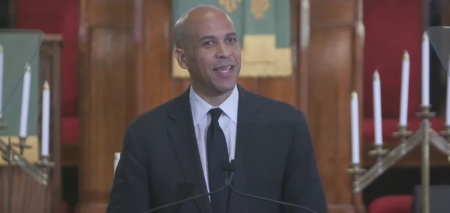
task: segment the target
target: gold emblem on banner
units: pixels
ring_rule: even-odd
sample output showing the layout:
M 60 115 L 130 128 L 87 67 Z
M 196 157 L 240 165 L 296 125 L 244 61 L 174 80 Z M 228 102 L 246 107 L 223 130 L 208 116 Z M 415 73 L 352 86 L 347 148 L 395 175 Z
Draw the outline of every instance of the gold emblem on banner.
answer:
M 270 7 L 270 1 L 268 0 L 252 0 L 251 3 L 251 11 L 253 15 L 256 19 L 261 19 L 265 14 Z
M 242 0 L 218 0 L 220 4 L 224 7 L 227 12 L 230 13 L 237 9 L 238 7 L 238 3 L 241 3 Z
M 253 16 L 257 19 L 261 19 L 265 14 L 270 7 L 270 0 L 251 0 L 251 12 Z M 242 2 L 242 0 L 218 0 L 218 1 L 224 8 L 228 13 L 232 13 L 234 11 L 238 8 L 238 4 Z

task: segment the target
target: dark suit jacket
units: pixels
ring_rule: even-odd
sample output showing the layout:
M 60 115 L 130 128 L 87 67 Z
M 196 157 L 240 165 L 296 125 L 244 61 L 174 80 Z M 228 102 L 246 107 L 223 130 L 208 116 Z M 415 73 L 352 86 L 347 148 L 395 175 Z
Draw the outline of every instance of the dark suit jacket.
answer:
M 303 113 L 290 105 L 272 100 L 246 91 L 239 87 L 239 96 L 234 175 L 232 185 L 239 191 L 251 194 L 298 204 L 320 213 L 327 212 L 325 197 L 318 173 L 308 128 Z M 128 212 L 137 213 L 182 199 L 207 192 L 197 146 L 189 98 L 189 90 L 184 94 L 142 115 L 130 124 L 125 134 L 121 158 L 118 164 L 113 185 L 107 212 L 112 213 L 123 213 Z M 289 207 L 285 207 L 265 201 L 256 200 L 231 193 L 229 204 L 229 213 L 249 213 L 306 212 Z M 203 213 L 212 213 L 209 196 L 204 197 L 173 207 L 158 212 Z

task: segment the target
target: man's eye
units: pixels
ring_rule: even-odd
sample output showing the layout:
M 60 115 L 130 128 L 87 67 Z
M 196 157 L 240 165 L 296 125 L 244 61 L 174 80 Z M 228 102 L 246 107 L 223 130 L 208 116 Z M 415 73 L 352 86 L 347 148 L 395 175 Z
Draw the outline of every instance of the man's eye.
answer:
M 213 45 L 213 41 L 206 41 L 202 43 L 203 46 L 208 47 Z
M 237 41 L 237 39 L 235 38 L 228 38 L 226 39 L 227 43 L 233 43 Z

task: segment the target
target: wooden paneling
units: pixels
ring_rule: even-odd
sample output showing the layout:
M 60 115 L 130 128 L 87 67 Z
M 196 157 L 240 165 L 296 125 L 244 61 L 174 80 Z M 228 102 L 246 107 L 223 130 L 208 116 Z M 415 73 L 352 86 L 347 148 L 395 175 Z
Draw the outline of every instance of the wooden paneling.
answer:
M 136 68 L 134 39 L 133 34 L 133 12 L 134 6 L 132 1 L 122 0 L 81 0 L 80 5 L 80 73 L 80 96 L 81 100 L 80 115 L 81 160 L 80 165 L 79 212 L 105 212 L 113 177 L 113 153 L 120 149 L 124 130 L 131 117 L 135 115 L 136 106 L 135 97 L 135 72 Z
M 89 23 L 89 25 L 109 25 L 120 26 L 124 25 L 128 26 L 132 25 L 134 20 L 133 11 L 133 2 L 128 0 L 115 0 L 111 1 L 99 0 L 92 0 L 88 1 L 80 1 L 82 7 L 83 15 L 81 18 L 84 23 Z
M 352 0 L 336 0 L 332 1 L 328 0 L 318 0 L 314 1 L 311 1 L 312 6 L 311 7 L 311 21 L 316 24 L 320 23 L 329 24 L 331 23 L 336 24 L 354 24 L 358 18 L 358 14 L 356 9 L 358 6 L 358 1 Z
M 82 126 L 88 125 L 90 128 L 83 128 L 82 153 L 83 166 L 81 168 L 81 172 L 97 178 L 95 179 L 86 178 L 82 175 L 81 184 L 82 188 L 80 193 L 82 199 L 91 199 L 97 201 L 104 201 L 108 196 L 106 189 L 111 186 L 113 173 L 111 169 L 114 150 L 120 149 L 121 140 L 123 136 L 123 131 L 114 131 L 125 129 L 128 120 L 127 115 L 128 98 L 127 84 L 133 82 L 128 80 L 128 72 L 133 69 L 132 59 L 133 51 L 132 53 L 133 43 L 131 37 L 130 28 L 96 27 L 91 29 L 89 45 L 90 46 L 88 70 L 90 74 L 83 79 L 83 86 L 86 85 L 83 89 L 83 94 L 85 98 L 82 120 Z
M 9 213 L 15 213 L 32 212 L 41 213 L 58 212 L 51 209 L 52 195 L 52 187 L 46 186 L 40 184 L 28 174 L 16 165 L 11 167 L 0 167 L 0 187 L 2 188 L 0 191 L 0 212 Z
M 362 95 L 362 64 L 361 60 L 362 46 L 362 33 L 359 33 L 362 19 L 359 10 L 361 1 L 355 0 L 345 0 L 331 1 L 321 0 L 319 1 L 311 1 L 311 36 L 309 49 L 308 90 L 309 94 L 308 105 L 308 113 L 312 137 L 315 143 L 316 152 L 320 173 L 325 187 L 330 212 L 349 212 L 362 211 L 360 195 L 353 195 L 351 185 L 352 177 L 346 172 L 350 162 L 350 109 L 349 104 L 351 91 L 355 90 Z
M 85 134 L 90 136 L 86 141 L 94 144 L 87 147 L 82 148 L 82 152 L 86 154 L 84 160 L 87 160 L 92 167 L 88 167 L 89 172 L 100 179 L 97 181 L 88 181 L 84 186 L 87 188 L 97 190 L 109 187 L 111 184 L 112 171 L 104 167 L 95 168 L 96 162 L 100 163 L 111 164 L 111 159 L 108 163 L 107 159 L 112 157 L 113 150 L 119 148 L 120 140 L 122 137 L 122 131 L 111 131 L 111 129 L 125 129 L 127 103 L 127 70 L 132 66 L 127 59 L 127 55 L 131 54 L 132 43 L 127 29 L 112 29 L 99 27 L 92 30 L 90 46 L 92 47 L 91 51 L 89 67 L 91 71 L 88 81 L 86 83 L 94 84 L 89 93 L 89 102 L 95 104 L 89 106 L 89 111 L 103 113 L 93 113 L 87 118 L 84 117 L 91 127 Z M 97 199 L 105 199 L 104 195 L 99 194 Z M 105 161 L 97 161 L 100 159 L 105 159 Z M 108 58 L 102 57 L 108 54 Z
M 168 100 L 185 90 L 189 84 L 186 80 L 176 79 L 172 79 L 171 73 L 172 45 L 172 29 L 171 6 L 170 2 L 164 1 L 142 1 L 142 8 L 136 7 L 137 13 L 141 15 L 138 19 L 143 24 L 138 28 L 142 28 L 142 32 L 135 33 L 142 33 L 135 36 L 143 39 L 138 42 L 144 45 L 139 50 L 140 57 L 142 60 L 138 63 L 141 65 L 139 73 L 142 78 L 138 79 L 140 85 L 142 85 L 142 93 L 139 98 L 144 101 L 141 107 L 141 111 L 145 111 L 155 107 Z
M 352 63 L 351 48 L 351 33 L 348 29 L 321 28 L 313 30 L 311 35 L 310 68 L 310 82 L 309 117 L 313 139 L 316 141 L 316 149 L 321 150 L 317 154 L 318 162 L 326 189 L 334 188 L 336 190 L 328 190 L 327 195 L 328 201 L 332 203 L 342 200 L 349 200 L 350 193 L 342 193 L 348 191 L 349 185 L 345 184 L 334 186 L 336 182 L 343 183 L 349 183 L 351 177 L 345 173 L 350 159 L 347 150 L 349 147 L 345 142 L 349 141 L 348 121 L 349 109 L 348 104 L 350 99 Z M 334 58 L 325 60 L 324 56 Z M 325 165 L 333 165 L 332 167 Z

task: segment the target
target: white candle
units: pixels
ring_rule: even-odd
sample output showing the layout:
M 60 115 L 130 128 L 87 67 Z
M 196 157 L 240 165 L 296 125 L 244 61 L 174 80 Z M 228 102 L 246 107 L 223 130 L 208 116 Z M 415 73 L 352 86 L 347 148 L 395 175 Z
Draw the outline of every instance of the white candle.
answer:
M 44 84 L 43 94 L 42 103 L 42 119 L 41 148 L 41 156 L 46 157 L 50 156 L 49 155 L 49 145 L 50 125 L 50 88 L 48 83 L 47 80 Z
M 358 102 L 358 98 L 357 94 L 354 90 L 351 94 L 351 135 L 352 155 L 352 164 L 358 164 L 360 163 L 360 159 L 359 136 L 359 115 Z
M 2 101 L 3 95 L 3 85 L 4 61 L 4 57 L 3 48 L 1 44 L 0 45 L 0 120 L 3 116 L 3 105 Z
M 450 125 L 450 55 L 449 57 L 447 71 L 446 73 L 447 77 L 447 92 L 446 109 L 446 126 L 449 127 Z
M 374 114 L 374 121 L 375 141 L 375 145 L 382 145 L 383 141 L 382 134 L 382 124 L 381 119 L 382 121 L 381 115 L 382 117 L 381 108 L 381 94 L 380 77 L 378 71 L 375 71 L 373 78 L 373 94 Z
M 26 71 L 23 78 L 23 86 L 22 97 L 21 114 L 20 127 L 20 131 L 19 136 L 22 138 L 26 138 L 27 134 L 28 116 L 29 105 L 29 101 L 31 77 L 30 65 L 28 63 L 26 66 Z
M 410 62 L 409 55 L 407 51 L 406 50 L 403 56 L 402 69 L 401 94 L 400 112 L 400 116 L 399 125 L 401 126 L 406 126 L 407 124 L 408 105 L 409 85 L 410 66 Z
M 430 105 L 429 100 L 429 43 L 427 35 L 424 33 L 423 37 L 422 48 L 422 106 L 428 106 Z

